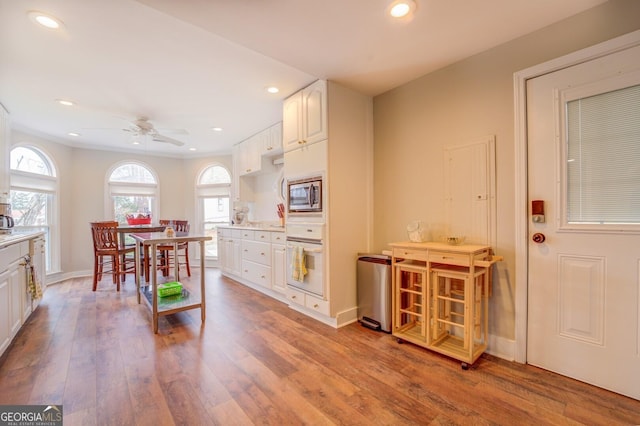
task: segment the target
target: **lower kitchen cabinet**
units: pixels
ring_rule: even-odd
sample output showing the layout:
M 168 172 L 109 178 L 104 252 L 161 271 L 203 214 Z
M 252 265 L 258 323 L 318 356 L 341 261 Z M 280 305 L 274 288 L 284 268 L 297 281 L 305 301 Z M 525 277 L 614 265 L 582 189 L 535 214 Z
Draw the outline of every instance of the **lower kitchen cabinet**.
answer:
M 272 259 L 272 289 L 277 292 L 284 294 L 286 290 L 286 250 L 286 246 L 283 244 L 278 244 L 272 243 L 271 247 Z
M 235 280 L 267 294 L 279 298 L 284 296 L 286 285 L 286 267 L 285 232 L 260 229 L 238 228 L 219 228 L 218 248 L 220 268 L 223 274 Z
M 294 304 L 309 309 L 325 316 L 330 315 L 330 310 L 329 301 L 321 299 L 308 294 L 290 287 L 289 286 L 286 290 L 287 299 Z
M 27 255 L 36 260 L 34 265 L 40 272 L 39 279 L 44 292 L 44 240 L 39 236 L 32 241 L 26 240 L 3 246 L 0 250 L 0 356 L 5 351 L 15 336 L 37 306 L 39 301 L 32 298 L 28 290 L 27 269 Z

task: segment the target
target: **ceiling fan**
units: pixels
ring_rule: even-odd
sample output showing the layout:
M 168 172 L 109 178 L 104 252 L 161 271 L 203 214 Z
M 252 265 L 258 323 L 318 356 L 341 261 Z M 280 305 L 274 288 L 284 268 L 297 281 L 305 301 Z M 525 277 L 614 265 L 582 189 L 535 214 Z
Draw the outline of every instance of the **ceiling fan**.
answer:
M 137 120 L 131 123 L 131 127 L 123 130 L 130 132 L 135 136 L 150 136 L 152 141 L 158 142 L 169 143 L 178 146 L 183 146 L 184 142 L 175 139 L 161 134 L 157 131 L 153 125 L 147 117 L 139 117 Z

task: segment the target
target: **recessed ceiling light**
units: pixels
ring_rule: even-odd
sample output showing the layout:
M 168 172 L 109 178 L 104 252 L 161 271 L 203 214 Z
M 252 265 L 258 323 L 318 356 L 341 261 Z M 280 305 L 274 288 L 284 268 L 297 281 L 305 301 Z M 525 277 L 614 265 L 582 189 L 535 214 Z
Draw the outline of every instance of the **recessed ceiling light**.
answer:
M 193 147 L 189 148 L 189 151 L 196 151 L 197 149 Z
M 216 132 L 221 132 L 223 129 L 220 127 L 213 127 L 212 130 Z
M 56 99 L 56 102 L 62 105 L 67 106 L 73 106 L 76 104 L 72 101 L 63 99 Z
M 80 134 L 75 132 L 69 132 L 68 134 L 69 136 L 78 137 L 80 136 Z
M 135 140 L 131 142 L 133 143 L 131 144 L 135 145 L 139 145 L 141 143 L 137 140 Z
M 397 18 L 402 18 L 406 17 L 414 12 L 416 5 L 415 1 L 411 0 L 396 0 L 390 5 L 389 9 L 389 13 L 392 17 Z
M 279 92 L 279 90 L 278 88 L 274 86 L 267 87 L 267 92 L 274 94 Z
M 42 12 L 36 11 L 29 11 L 28 14 L 31 19 L 36 23 L 47 28 L 52 29 L 59 29 L 63 25 L 62 21 L 55 17 L 51 15 Z

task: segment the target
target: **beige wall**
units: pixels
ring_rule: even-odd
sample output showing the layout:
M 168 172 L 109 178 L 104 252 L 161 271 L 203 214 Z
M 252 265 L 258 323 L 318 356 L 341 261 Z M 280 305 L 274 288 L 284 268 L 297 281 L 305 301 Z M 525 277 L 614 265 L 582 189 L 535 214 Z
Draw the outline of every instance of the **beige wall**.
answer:
M 414 219 L 433 224 L 444 223 L 442 147 L 468 144 L 489 135 L 496 135 L 497 216 L 498 220 L 496 253 L 506 257 L 499 267 L 490 309 L 490 333 L 508 339 L 514 339 L 514 299 L 515 295 L 514 268 L 514 213 L 514 123 L 513 74 L 518 71 L 640 28 L 640 0 L 615 0 L 422 77 L 376 97 L 374 103 L 374 248 L 381 251 L 389 242 L 407 240 L 405 226 Z
M 61 266 L 60 276 L 72 275 L 93 270 L 92 244 L 88 223 L 95 220 L 107 220 L 113 218 L 105 213 L 105 185 L 108 171 L 116 164 L 128 160 L 138 161 L 147 165 L 158 174 L 160 190 L 159 205 L 159 218 L 184 218 L 194 222 L 196 205 L 194 185 L 198 175 L 204 167 L 215 163 L 225 166 L 231 173 L 232 169 L 231 156 L 206 157 L 193 159 L 180 159 L 156 156 L 73 148 L 19 131 L 12 131 L 12 145 L 21 144 L 29 144 L 40 148 L 52 158 L 57 169 L 59 181 L 60 249 Z

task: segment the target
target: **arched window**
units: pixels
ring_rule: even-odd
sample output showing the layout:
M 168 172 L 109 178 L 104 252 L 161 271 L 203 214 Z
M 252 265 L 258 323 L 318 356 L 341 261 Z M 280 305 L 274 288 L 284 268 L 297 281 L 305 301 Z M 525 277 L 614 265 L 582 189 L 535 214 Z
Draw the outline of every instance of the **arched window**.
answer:
M 107 193 L 109 198 L 108 205 L 113 215 L 114 219 L 123 224 L 127 222 L 126 219 L 127 215 L 133 215 L 137 217 L 141 215 L 152 217 L 157 213 L 158 197 L 158 186 L 156 174 L 147 166 L 141 163 L 135 162 L 125 162 L 114 166 L 108 175 L 107 182 L 108 188 Z
M 59 224 L 55 222 L 58 196 L 58 182 L 54 165 L 50 158 L 41 150 L 33 146 L 21 145 L 13 148 L 10 153 L 10 166 L 11 182 L 10 195 L 12 214 L 16 229 L 28 231 L 44 231 L 46 243 L 46 271 L 49 273 L 59 269 L 60 262 L 59 249 L 53 250 L 59 247 Z
M 217 245 L 217 227 L 221 225 L 228 225 L 230 222 L 230 199 L 231 177 L 227 169 L 219 165 L 212 165 L 205 168 L 198 177 L 196 188 L 196 192 L 199 205 L 199 212 L 201 219 L 201 229 L 204 234 L 208 236 L 212 236 L 212 240 L 205 242 L 205 258 L 218 258 Z

